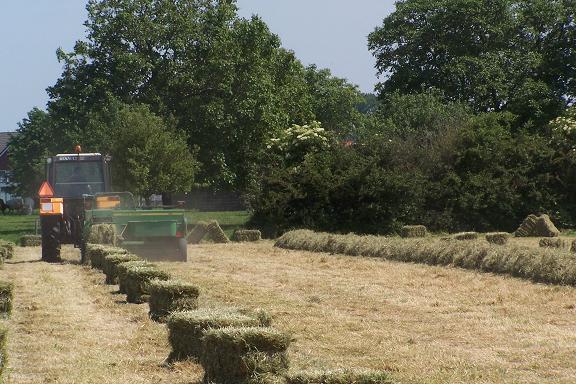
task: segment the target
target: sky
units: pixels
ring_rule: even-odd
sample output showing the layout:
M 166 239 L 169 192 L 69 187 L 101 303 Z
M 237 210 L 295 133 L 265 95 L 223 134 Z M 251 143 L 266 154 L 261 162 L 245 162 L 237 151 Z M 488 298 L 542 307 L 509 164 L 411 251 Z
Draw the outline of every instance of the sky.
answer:
M 377 79 L 374 65 L 375 61 L 367 47 L 367 35 L 381 24 L 384 17 L 394 10 L 393 0 L 362 0 L 355 2 L 348 0 L 238 0 L 239 15 L 246 18 L 256 13 L 267 23 L 271 31 L 279 36 L 285 48 L 293 50 L 298 58 L 305 64 L 315 64 L 320 68 L 329 68 L 335 76 L 346 78 L 365 92 L 372 92 Z M 21 0 L 3 2 L 0 14 L 0 131 L 16 131 L 18 124 L 33 107 L 44 109 L 48 98 L 45 89 L 55 83 L 62 71 L 62 65 L 57 61 L 55 51 L 60 47 L 67 51 L 72 50 L 75 41 L 85 37 L 86 0 Z

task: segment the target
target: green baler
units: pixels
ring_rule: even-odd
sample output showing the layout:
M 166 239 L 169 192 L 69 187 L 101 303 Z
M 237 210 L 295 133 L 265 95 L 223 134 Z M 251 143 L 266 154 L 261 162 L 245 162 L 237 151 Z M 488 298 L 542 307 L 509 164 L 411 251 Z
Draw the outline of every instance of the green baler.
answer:
M 107 223 L 114 224 L 120 246 L 145 258 L 152 261 L 187 261 L 186 222 L 185 211 L 181 209 L 148 209 L 128 208 L 120 206 L 112 208 L 108 207 L 102 208 L 98 206 L 97 199 L 105 197 L 114 197 L 113 192 L 88 198 L 93 202 L 86 201 L 85 206 L 90 209 L 85 209 L 85 225 L 84 232 L 88 234 L 93 224 Z

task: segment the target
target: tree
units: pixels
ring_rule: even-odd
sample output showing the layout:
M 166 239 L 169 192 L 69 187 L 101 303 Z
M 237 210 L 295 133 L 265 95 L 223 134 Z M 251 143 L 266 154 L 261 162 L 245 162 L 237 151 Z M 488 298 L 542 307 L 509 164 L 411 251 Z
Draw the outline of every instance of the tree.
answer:
M 28 117 L 21 122 L 15 135 L 13 135 L 9 143 L 9 161 L 13 172 L 12 176 L 16 183 L 16 192 L 22 196 L 36 196 L 39 188 L 43 180 L 45 180 L 45 173 L 46 159 L 49 155 L 49 149 L 55 141 L 52 132 L 50 119 L 47 113 L 36 108 L 28 112 Z
M 49 113 L 58 121 L 57 128 L 64 137 L 89 135 L 85 128 L 91 114 L 103 110 L 113 99 L 128 104 L 146 103 L 152 112 L 167 119 L 175 118 L 177 129 L 187 135 L 190 148 L 199 147 L 198 156 L 203 165 L 198 177 L 200 182 L 219 188 L 244 188 L 253 176 L 251 172 L 262 151 L 264 142 L 277 130 L 294 123 L 303 123 L 314 119 L 302 64 L 289 52 L 280 47 L 280 41 L 260 18 L 240 19 L 234 0 L 90 0 L 88 4 L 87 40 L 78 42 L 71 53 L 59 52 L 59 57 L 64 63 L 63 75 L 50 89 Z
M 177 132 L 159 117 L 152 113 L 147 106 L 141 105 L 134 106 L 119 106 L 114 112 L 113 116 L 107 116 L 104 124 L 108 126 L 111 139 L 110 153 L 112 157 L 112 165 L 113 185 L 116 190 L 128 190 L 139 196 L 147 197 L 153 194 L 176 192 L 187 192 L 192 188 L 199 164 L 188 148 L 185 136 Z M 91 124 L 98 124 L 103 122 L 95 121 Z
M 392 92 L 409 93 L 432 87 L 442 90 L 447 99 L 469 103 L 476 112 L 509 111 L 519 116 L 516 124 L 540 127 L 559 114 L 565 105 L 576 100 L 576 84 L 574 80 L 576 72 L 576 26 L 574 19 L 576 4 L 570 0 L 406 0 L 397 2 L 397 10 L 383 20 L 383 24 L 369 35 L 369 48 L 377 59 L 378 74 L 388 76 L 378 87 L 382 97 Z

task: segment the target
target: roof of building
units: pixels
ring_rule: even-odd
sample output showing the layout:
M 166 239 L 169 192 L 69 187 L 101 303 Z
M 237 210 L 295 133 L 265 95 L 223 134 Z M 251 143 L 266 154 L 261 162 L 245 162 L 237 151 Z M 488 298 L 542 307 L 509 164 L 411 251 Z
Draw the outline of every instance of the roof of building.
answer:
M 7 149 L 8 145 L 8 143 L 11 138 L 15 133 L 16 132 L 0 132 L 0 156 L 4 155 Z

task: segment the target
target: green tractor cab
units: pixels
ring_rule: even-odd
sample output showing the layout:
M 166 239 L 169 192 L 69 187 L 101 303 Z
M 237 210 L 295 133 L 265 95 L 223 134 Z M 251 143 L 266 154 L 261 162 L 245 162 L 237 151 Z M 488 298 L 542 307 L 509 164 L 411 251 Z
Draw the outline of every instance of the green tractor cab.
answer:
M 96 224 L 112 224 L 115 229 L 118 245 L 151 260 L 187 261 L 186 226 L 185 211 L 180 209 L 142 209 L 130 192 L 111 192 L 109 165 L 110 158 L 97 153 L 81 153 L 78 146 L 76 154 L 60 154 L 47 159 L 46 171 L 47 179 L 40 188 L 40 218 L 42 234 L 42 260 L 50 262 L 59 261 L 61 244 L 71 244 L 81 249 L 82 261 L 84 261 L 84 249 L 92 226 Z

